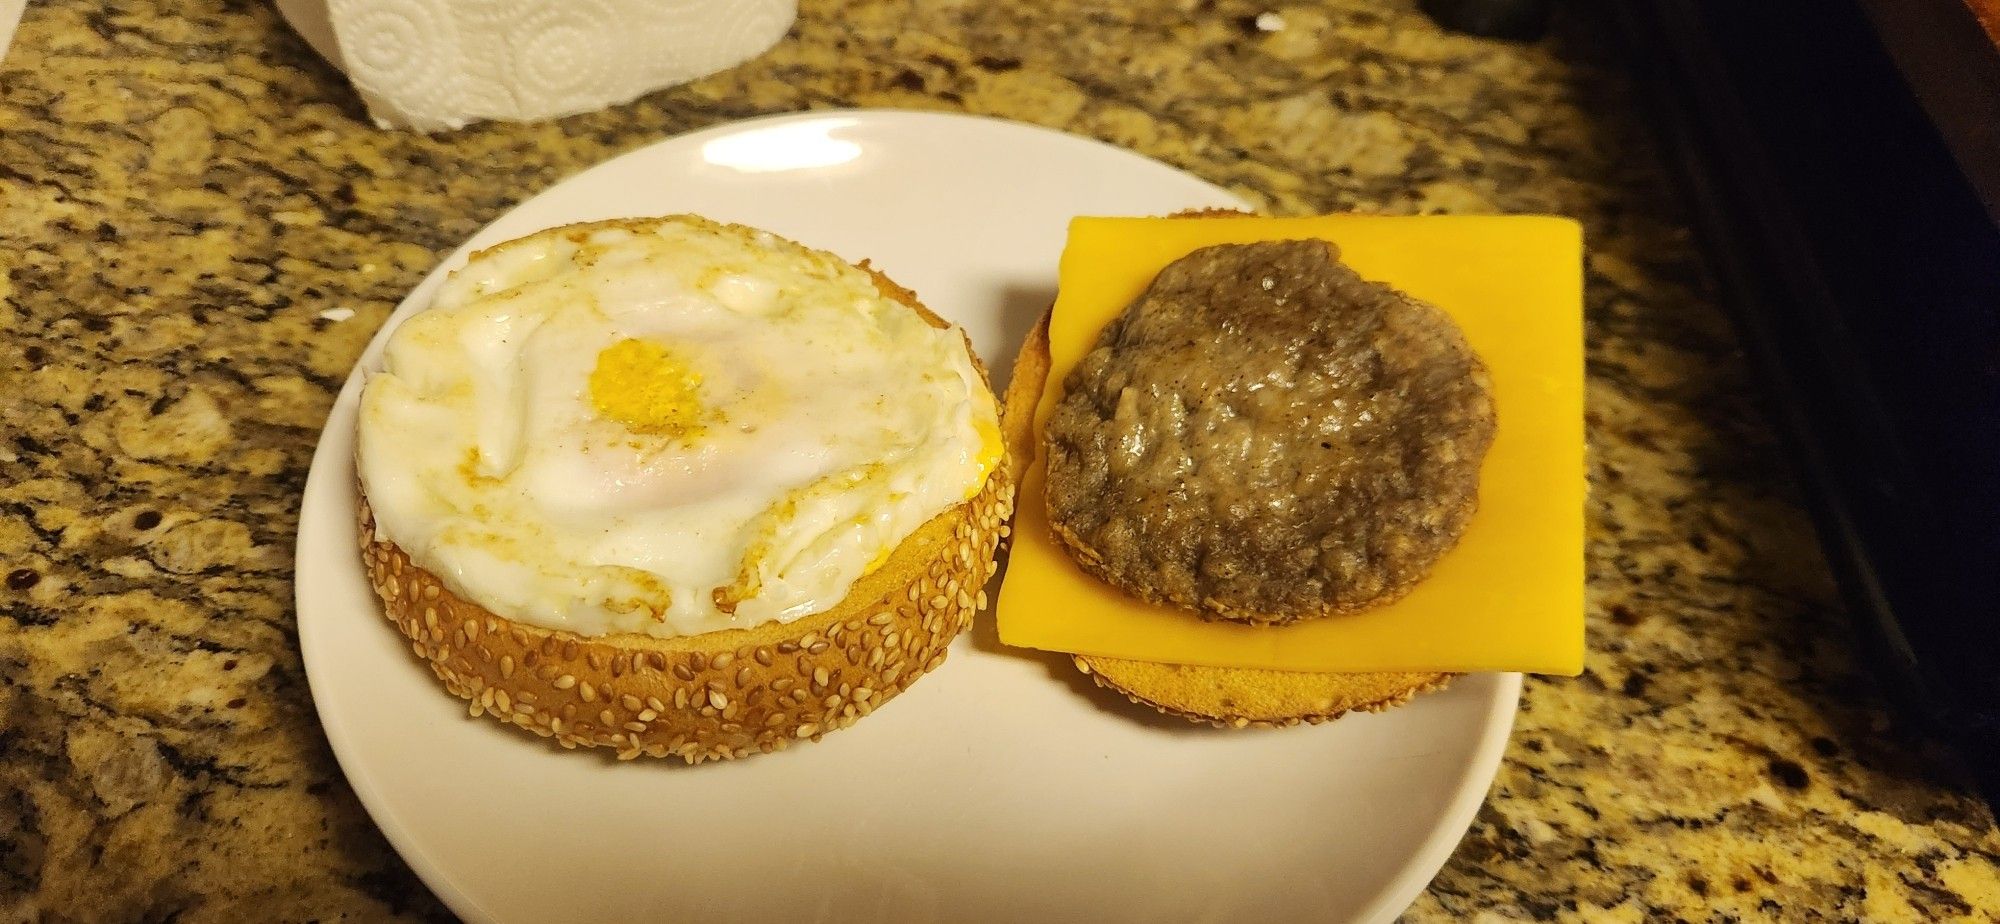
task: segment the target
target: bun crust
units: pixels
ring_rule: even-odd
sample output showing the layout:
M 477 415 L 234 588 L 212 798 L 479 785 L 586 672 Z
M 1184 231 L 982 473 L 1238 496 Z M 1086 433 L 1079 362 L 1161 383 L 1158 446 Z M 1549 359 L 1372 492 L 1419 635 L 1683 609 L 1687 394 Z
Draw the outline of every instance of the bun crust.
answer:
M 1074 664 L 1103 688 L 1119 692 L 1135 703 L 1148 705 L 1164 713 L 1221 727 L 1278 726 L 1320 723 L 1336 719 L 1350 711 L 1375 712 L 1403 704 L 1417 694 L 1444 687 L 1453 675 L 1425 672 L 1324 673 L 1191 666 L 1074 655 Z
M 1351 711 L 1378 711 L 1407 702 L 1413 695 L 1443 687 L 1453 675 L 1442 673 L 1319 673 L 1167 664 L 1076 654 L 1072 662 L 1100 686 L 1169 715 L 1222 727 L 1281 726 L 1329 721 Z M 1011 477 L 1017 482 L 1036 454 L 1034 418 L 1051 367 L 1047 312 L 1029 333 L 1015 364 L 1002 407 L 1002 425 Z M 1212 210 L 1202 214 L 1175 217 L 1234 216 L 1242 213 Z
M 569 747 L 613 747 L 621 758 L 676 756 L 691 763 L 779 750 L 798 740 L 816 740 L 867 715 L 944 661 L 949 644 L 987 603 L 983 588 L 995 569 L 995 552 L 1012 510 L 1014 481 L 1004 457 L 975 496 L 939 514 L 902 541 L 881 566 L 859 578 L 834 608 L 793 621 L 665 639 L 629 633 L 589 637 L 510 620 L 459 597 L 392 542 L 378 538 L 365 493 L 358 506 L 360 547 L 365 569 L 388 617 L 451 693 L 467 701 L 470 716 L 488 715 Z M 935 327 L 948 327 L 905 290 L 863 263 L 884 295 L 916 311 Z

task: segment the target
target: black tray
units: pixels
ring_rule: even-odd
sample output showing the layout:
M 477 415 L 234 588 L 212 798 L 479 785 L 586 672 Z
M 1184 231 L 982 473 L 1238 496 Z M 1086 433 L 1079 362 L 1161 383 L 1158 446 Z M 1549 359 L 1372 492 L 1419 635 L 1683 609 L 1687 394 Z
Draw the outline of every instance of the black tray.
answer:
M 1611 5 L 1687 189 L 1722 292 L 1799 459 L 1828 555 L 1855 611 L 1865 618 L 1898 699 L 1958 746 L 1990 802 L 2000 805 L 2000 227 L 2000 56 L 1960 0 L 1632 0 Z

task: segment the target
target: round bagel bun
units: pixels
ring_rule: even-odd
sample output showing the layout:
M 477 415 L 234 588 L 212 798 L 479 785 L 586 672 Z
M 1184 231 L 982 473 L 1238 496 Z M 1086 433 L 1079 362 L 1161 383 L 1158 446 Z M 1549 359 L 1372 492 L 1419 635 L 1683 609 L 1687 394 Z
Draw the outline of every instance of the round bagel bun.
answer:
M 389 617 L 450 693 L 469 701 L 470 716 L 489 715 L 570 748 L 581 746 L 613 747 L 620 759 L 674 756 L 692 763 L 780 750 L 797 740 L 816 740 L 869 714 L 944 661 L 949 644 L 987 603 L 984 586 L 994 572 L 996 548 L 1012 510 L 1014 479 L 1004 457 L 976 495 L 931 518 L 900 543 L 882 565 L 858 578 L 837 606 L 794 621 L 670 638 L 628 633 L 589 637 L 510 620 L 454 594 L 437 576 L 414 564 L 402 548 L 377 536 L 365 492 L 358 505 L 360 547 L 366 572 Z M 935 328 L 949 327 L 906 290 L 863 263 L 883 295 L 914 310 Z M 985 382 L 986 372 L 974 353 L 972 362 Z
M 1451 673 L 1328 673 L 1168 664 L 1075 654 L 1072 661 L 1099 686 L 1167 714 L 1220 727 L 1282 726 L 1330 721 L 1350 711 L 1378 711 L 1402 704 L 1419 693 L 1444 687 Z M 1001 417 L 1008 458 L 1016 480 L 1037 453 L 1034 419 L 1050 371 L 1049 315 L 1045 313 L 1028 335 L 1018 355 L 1003 402 Z M 1178 218 L 1239 217 L 1247 213 L 1213 209 L 1174 215 Z

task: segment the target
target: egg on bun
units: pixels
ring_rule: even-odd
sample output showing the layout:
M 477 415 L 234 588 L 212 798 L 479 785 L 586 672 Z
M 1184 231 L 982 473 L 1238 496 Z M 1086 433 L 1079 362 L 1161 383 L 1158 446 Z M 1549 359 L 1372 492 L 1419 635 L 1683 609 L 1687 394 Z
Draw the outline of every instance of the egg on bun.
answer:
M 362 395 L 357 445 L 362 557 L 387 614 L 448 690 L 482 713 L 569 746 L 608 746 L 624 757 L 672 755 L 693 762 L 769 751 L 846 726 L 874 710 L 943 660 L 947 646 L 980 608 L 1012 500 L 994 397 L 965 336 L 881 274 L 760 230 L 684 215 L 557 227 L 482 251 L 448 278 L 431 305 L 399 326 Z

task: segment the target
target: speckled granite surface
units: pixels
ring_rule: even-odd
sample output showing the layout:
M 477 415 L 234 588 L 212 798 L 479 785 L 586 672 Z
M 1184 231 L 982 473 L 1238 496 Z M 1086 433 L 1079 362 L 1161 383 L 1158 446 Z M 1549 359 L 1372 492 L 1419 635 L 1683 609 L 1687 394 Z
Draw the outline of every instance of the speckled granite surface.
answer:
M 1440 36 L 1401 3 L 1067 0 L 1045 3 L 808 2 L 792 38 L 752 65 L 615 110 L 536 126 L 485 126 L 437 139 L 377 131 L 363 120 L 354 94 L 255 0 L 35 0 L 0 71 L 0 646 L 0 920 L 286 920 L 444 916 L 375 831 L 342 781 L 314 721 L 294 640 L 288 564 L 298 494 L 322 417 L 345 370 L 394 303 L 443 253 L 515 201 L 596 160 L 688 128 L 767 111 L 851 105 L 960 109 L 1043 123 L 1138 148 L 1288 213 L 1341 209 L 1557 212 L 1584 219 L 1590 241 L 1591 657 L 1581 680 L 1531 680 L 1507 760 L 1479 822 L 1408 920 L 1991 920 L 2000 903 L 2000 833 L 1925 743 L 1893 727 L 1864 672 L 1723 321 L 1707 301 L 1691 245 L 1621 81 L 1582 30 L 1530 47 Z M 1251 19 L 1274 7 L 1285 28 L 1262 34 Z

